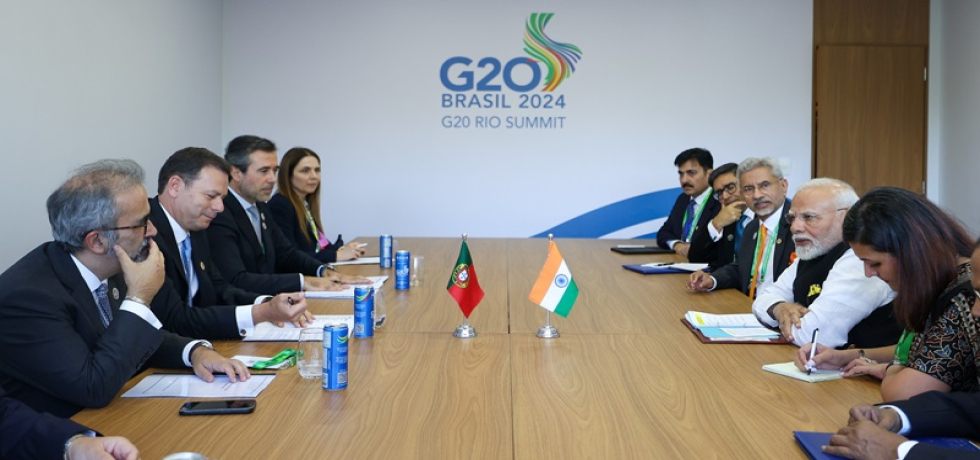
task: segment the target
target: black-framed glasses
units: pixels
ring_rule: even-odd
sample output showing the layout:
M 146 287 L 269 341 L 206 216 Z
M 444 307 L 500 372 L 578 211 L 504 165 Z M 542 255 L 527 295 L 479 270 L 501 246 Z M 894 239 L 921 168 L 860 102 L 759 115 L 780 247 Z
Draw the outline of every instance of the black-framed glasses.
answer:
M 124 226 L 107 228 L 97 229 L 97 231 L 115 231 L 132 229 L 136 229 L 143 228 L 143 234 L 145 235 L 147 231 L 147 228 L 149 224 L 149 220 L 146 220 L 141 224 L 129 226 Z
M 714 191 L 713 195 L 715 199 L 720 201 L 723 194 L 728 193 L 726 194 L 732 195 L 736 193 L 738 188 L 736 183 L 732 182 L 724 186 L 722 189 Z
M 790 212 L 785 215 L 785 220 L 788 225 L 792 226 L 797 217 L 801 218 L 805 226 L 811 226 L 817 223 L 823 215 L 833 212 L 845 211 L 850 208 L 845 207 L 820 213 L 810 212 L 805 212 L 798 216 L 794 213 Z

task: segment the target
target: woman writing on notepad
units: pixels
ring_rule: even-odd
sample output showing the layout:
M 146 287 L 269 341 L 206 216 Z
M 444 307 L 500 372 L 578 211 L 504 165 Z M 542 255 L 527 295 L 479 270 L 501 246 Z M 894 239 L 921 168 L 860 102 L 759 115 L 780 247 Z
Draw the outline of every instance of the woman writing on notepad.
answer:
M 899 324 L 915 335 L 910 340 L 906 364 L 887 363 L 883 366 L 868 366 L 866 373 L 882 377 L 882 396 L 885 401 L 903 399 L 931 390 L 980 392 L 980 306 L 975 288 L 980 282 L 971 271 L 971 253 L 974 262 L 980 263 L 980 251 L 960 222 L 920 195 L 903 189 L 882 187 L 869 192 L 850 209 L 843 224 L 844 238 L 864 263 L 866 276 L 877 276 L 898 293 L 894 301 L 894 313 Z M 817 344 L 819 353 L 813 360 L 820 368 L 838 368 L 853 357 L 854 350 L 828 350 Z M 868 358 L 888 362 L 888 348 L 868 351 Z M 860 363 L 850 362 L 845 368 L 852 372 Z M 800 349 L 808 353 L 813 343 Z M 807 360 L 798 355 L 798 364 Z
M 341 260 L 351 260 L 363 255 L 364 251 L 357 245 L 345 245 L 338 235 L 338 241 L 331 242 L 325 235 L 320 217 L 320 198 L 321 168 L 319 156 L 309 148 L 297 147 L 289 150 L 282 159 L 278 175 L 278 190 L 268 203 L 274 220 L 285 236 L 300 250 L 307 253 L 325 263 Z

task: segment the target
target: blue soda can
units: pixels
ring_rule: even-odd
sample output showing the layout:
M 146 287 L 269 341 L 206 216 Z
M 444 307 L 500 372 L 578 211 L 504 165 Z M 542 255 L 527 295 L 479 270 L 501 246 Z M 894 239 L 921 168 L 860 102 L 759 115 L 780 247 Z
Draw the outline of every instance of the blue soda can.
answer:
M 347 388 L 348 382 L 348 349 L 349 331 L 346 324 L 333 324 L 323 326 L 323 361 L 322 388 L 326 390 L 343 390 Z
M 390 234 L 380 235 L 380 268 L 392 268 L 392 256 L 393 240 Z
M 410 283 L 410 253 L 406 250 L 400 250 L 396 252 L 395 259 L 395 288 L 399 290 L 409 289 Z
M 356 286 L 354 294 L 354 329 L 353 336 L 356 338 L 368 338 L 373 337 L 374 325 L 374 291 L 372 286 L 364 287 Z

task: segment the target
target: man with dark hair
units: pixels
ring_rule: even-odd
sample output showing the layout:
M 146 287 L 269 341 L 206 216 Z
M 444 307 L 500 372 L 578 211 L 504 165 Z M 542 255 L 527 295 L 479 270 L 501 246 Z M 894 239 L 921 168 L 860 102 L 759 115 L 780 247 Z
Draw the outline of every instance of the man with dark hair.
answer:
M 688 258 L 693 261 L 706 262 L 714 269 L 733 262 L 741 243 L 741 237 L 745 227 L 755 215 L 747 206 L 739 191 L 736 173 L 738 165 L 734 163 L 727 163 L 713 170 L 708 180 L 713 190 L 713 197 L 722 205 L 721 209 L 708 225 L 699 228 L 692 237 Z
M 248 135 L 235 138 L 227 146 L 225 158 L 231 165 L 230 193 L 223 199 L 225 211 L 217 216 L 207 231 L 215 261 L 222 275 L 236 286 L 266 294 L 307 290 L 343 290 L 343 283 L 370 283 L 366 278 L 340 274 L 328 269 L 314 258 L 296 249 L 282 233 L 273 220 L 265 218 L 269 212 L 267 204 L 277 180 L 278 163 L 275 144 L 266 139 Z
M 141 167 L 130 160 L 105 160 L 81 167 L 47 199 L 48 213 L 55 241 L 42 244 L 0 275 L 0 386 L 36 410 L 68 417 L 84 407 L 102 407 L 109 403 L 129 379 L 145 365 L 156 367 L 191 367 L 204 381 L 213 381 L 213 372 L 227 373 L 231 381 L 250 378 L 247 368 L 238 360 L 230 360 L 213 351 L 207 341 L 187 339 L 165 330 L 149 305 L 159 297 L 175 295 L 172 289 L 161 289 L 165 282 L 163 257 L 152 239 L 157 229 L 148 221 L 149 209 Z
M 694 272 L 687 281 L 688 289 L 695 291 L 711 291 L 717 289 L 737 288 L 754 300 L 757 293 L 773 283 L 792 262 L 795 257 L 795 249 L 789 228 L 783 220 L 789 208 L 786 198 L 788 183 L 777 160 L 768 157 L 764 158 L 747 158 L 740 163 L 736 172 L 739 178 L 739 187 L 746 203 L 756 216 L 745 228 L 735 261 L 721 267 L 709 274 L 703 271 Z
M 4 390 L 0 387 L 0 459 L 9 460 L 31 459 L 58 460 L 64 459 L 77 460 L 112 458 L 119 460 L 135 460 L 139 458 L 139 451 L 128 439 L 121 437 L 97 437 L 95 432 L 73 421 L 36 412 L 19 401 L 7 396 Z
M 207 149 L 190 147 L 175 152 L 162 166 L 158 182 L 158 196 L 150 200 L 150 220 L 159 232 L 153 237 L 166 259 L 165 265 L 168 282 L 173 285 L 182 301 L 180 305 L 158 305 L 154 302 L 153 309 L 161 318 L 166 328 L 179 333 L 208 338 L 237 338 L 248 333 L 257 323 L 268 321 L 280 324 L 294 321 L 301 327 L 313 318 L 307 311 L 303 292 L 280 294 L 271 299 L 233 286 L 224 279 L 215 267 L 210 254 L 210 246 L 205 231 L 212 221 L 224 208 L 223 200 L 227 193 L 230 168 L 227 162 Z
M 656 235 L 659 247 L 672 249 L 684 257 L 688 257 L 691 239 L 698 229 L 704 227 L 717 214 L 721 207 L 716 200 L 711 199 L 712 191 L 708 180 L 713 168 L 713 158 L 708 150 L 700 148 L 691 148 L 680 153 L 673 162 L 678 169 L 678 176 L 683 192 L 678 197 L 667 219 Z M 689 259 L 693 262 L 705 262 L 706 260 Z

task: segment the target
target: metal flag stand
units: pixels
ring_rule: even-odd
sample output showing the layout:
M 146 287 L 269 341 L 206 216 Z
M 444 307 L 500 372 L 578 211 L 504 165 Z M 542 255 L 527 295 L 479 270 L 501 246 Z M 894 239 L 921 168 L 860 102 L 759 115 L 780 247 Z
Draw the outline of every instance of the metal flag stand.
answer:
M 552 325 L 550 321 L 551 311 L 546 309 L 546 323 L 538 329 L 536 336 L 540 338 L 548 339 L 561 337 L 557 328 Z M 549 234 L 548 239 L 549 239 L 549 243 L 553 242 L 553 234 Z
M 456 328 L 454 333 L 454 337 L 459 338 L 472 338 L 477 336 L 477 333 L 474 327 L 468 323 L 468 318 L 464 317 L 464 322 Z M 462 236 L 462 240 L 465 242 L 467 238 L 467 234 L 463 233 Z

